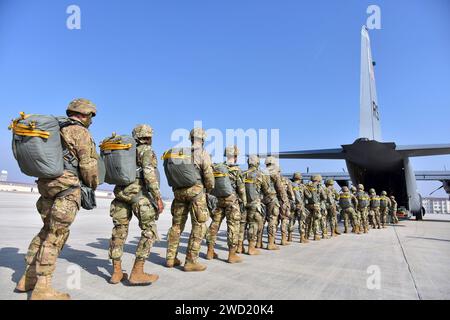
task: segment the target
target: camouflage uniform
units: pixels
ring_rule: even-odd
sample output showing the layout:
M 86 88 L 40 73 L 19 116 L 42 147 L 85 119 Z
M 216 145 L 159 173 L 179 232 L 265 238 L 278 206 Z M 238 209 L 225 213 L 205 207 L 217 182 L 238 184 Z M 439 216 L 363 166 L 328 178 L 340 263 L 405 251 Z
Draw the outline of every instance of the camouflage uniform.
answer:
M 293 177 L 294 180 L 292 184 L 295 197 L 295 203 L 294 212 L 290 219 L 289 230 L 289 236 L 288 240 L 292 242 L 292 235 L 296 221 L 298 221 L 298 226 L 300 238 L 300 242 L 304 243 L 308 242 L 306 234 L 306 216 L 307 218 L 306 210 L 304 202 L 304 190 L 305 186 L 302 182 L 300 173 L 295 173 Z
M 392 196 L 390 197 L 391 203 L 391 205 L 389 209 L 390 211 L 391 223 L 396 224 L 400 221 L 398 221 L 397 212 L 397 203 L 394 196 Z
M 320 229 L 322 233 L 322 237 L 323 239 L 327 239 L 328 238 L 327 217 L 327 209 L 328 195 L 326 191 L 326 188 L 321 184 L 319 184 L 321 198 L 320 205 L 321 210 L 319 222 Z
M 211 260 L 214 256 L 214 247 L 219 229 L 222 222 L 225 217 L 227 221 L 227 242 L 230 251 L 236 252 L 239 244 L 242 246 L 242 241 L 240 237 L 241 216 L 240 203 L 241 201 L 246 206 L 246 201 L 245 186 L 243 181 L 241 168 L 232 161 L 228 160 L 223 164 L 227 166 L 229 173 L 229 178 L 231 182 L 234 193 L 227 197 L 218 197 L 218 203 L 212 214 L 212 221 L 208 230 L 206 238 L 208 247 L 208 251 L 207 258 Z M 232 151 L 226 151 L 228 157 Z M 242 231 L 242 240 L 243 238 L 244 231 Z M 245 229 L 245 222 L 243 226 Z
M 320 187 L 320 183 L 322 179 L 320 175 L 311 177 L 312 181 L 308 183 L 304 191 L 307 208 L 310 214 L 309 220 L 307 224 L 307 229 L 306 234 L 308 238 L 311 229 L 314 235 L 314 240 L 320 240 L 319 231 L 319 222 L 321 218 L 321 200 L 327 196 L 324 193 L 322 188 Z
M 387 221 L 387 217 L 389 214 L 390 209 L 391 205 L 391 201 L 389 197 L 387 195 L 386 191 L 382 191 L 380 199 L 380 221 L 383 228 L 385 228 L 385 225 Z
M 186 262 L 184 268 L 185 271 L 191 271 L 190 268 L 194 266 L 195 271 L 202 271 L 207 268 L 201 265 L 197 262 L 202 240 L 206 233 L 207 228 L 206 225 L 209 215 L 207 204 L 206 196 L 204 188 L 208 194 L 214 189 L 214 178 L 211 160 L 210 156 L 203 147 L 204 139 L 207 137 L 203 130 L 196 128 L 191 131 L 192 151 L 193 162 L 200 172 L 203 182 L 187 188 L 173 189 L 174 195 L 174 199 L 171 206 L 172 221 L 172 225 L 168 232 L 168 245 L 166 259 L 169 265 L 177 256 L 181 233 L 184 229 L 189 214 L 190 212 L 192 228 L 187 249 L 186 258 Z
M 288 198 L 288 208 L 284 211 L 280 212 L 281 228 L 282 237 L 281 241 L 281 245 L 285 245 L 289 244 L 288 236 L 290 220 L 294 214 L 296 205 L 296 199 L 293 188 L 292 182 L 286 177 L 282 177 L 283 184 Z
M 370 195 L 370 214 L 369 218 L 371 218 L 371 222 L 372 226 L 375 230 L 375 228 L 381 229 L 380 216 L 380 197 L 376 195 L 376 193 L 374 189 L 370 189 L 369 191 Z
M 358 185 L 358 190 L 355 195 L 358 201 L 358 205 L 357 209 L 360 214 L 360 230 L 361 230 L 365 233 L 369 232 L 368 231 L 369 226 L 368 221 L 368 214 L 369 198 L 368 194 L 364 191 L 364 186 L 361 184 Z
M 333 186 L 334 182 L 334 181 L 330 179 L 326 181 L 326 188 L 325 190 L 327 194 L 327 198 L 326 205 L 328 222 L 330 226 L 331 232 L 331 236 L 339 235 L 337 220 L 337 212 L 336 203 L 339 199 L 339 194 L 335 189 Z
M 69 236 L 69 228 L 81 206 L 81 200 L 80 181 L 95 190 L 98 184 L 98 167 L 97 162 L 98 158 L 95 143 L 88 129 L 90 119 L 85 124 L 73 113 L 95 116 L 96 108 L 88 99 L 76 99 L 70 103 L 67 112 L 74 124 L 61 128 L 61 134 L 65 146 L 78 161 L 77 172 L 66 169 L 60 177 L 51 179 L 39 178 L 37 182 L 40 197 L 37 202 L 36 206 L 44 225 L 40 231 L 31 241 L 25 259 L 27 265 L 25 274 L 18 286 L 18 290 L 27 291 L 34 288 L 31 299 L 68 299 L 69 295 L 60 293 L 51 288 L 50 281 L 56 266 L 56 260 Z
M 340 194 L 339 200 L 340 206 L 342 209 L 341 213 L 342 213 L 344 221 L 344 233 L 348 233 L 348 223 L 350 219 L 353 220 L 355 225 L 352 231 L 359 234 L 359 223 L 356 211 L 355 210 L 358 206 L 358 201 L 356 197 L 349 191 L 348 187 L 344 186 Z
M 154 275 L 150 278 L 141 275 L 140 267 L 149 256 L 154 242 L 159 239 L 157 230 L 156 221 L 159 215 L 157 203 L 162 203 L 157 172 L 157 157 L 151 146 L 151 142 L 143 140 L 145 138 L 151 139 L 153 132 L 152 128 L 147 125 L 139 125 L 133 131 L 133 136 L 137 143 L 136 152 L 137 176 L 134 182 L 126 186 L 121 186 L 117 185 L 114 189 L 115 198 L 112 202 L 110 208 L 110 214 L 114 225 L 110 242 L 109 253 L 109 258 L 113 260 L 115 273 L 110 281 L 112 283 L 118 283 L 122 278 L 121 267 L 119 263 L 123 254 L 123 247 L 128 235 L 129 225 L 131 219 L 134 214 L 138 220 L 141 231 L 141 237 L 138 243 L 136 251 L 136 262 L 130 280 L 131 283 L 148 284 L 156 280 L 157 276 Z M 146 279 L 141 280 L 142 277 Z

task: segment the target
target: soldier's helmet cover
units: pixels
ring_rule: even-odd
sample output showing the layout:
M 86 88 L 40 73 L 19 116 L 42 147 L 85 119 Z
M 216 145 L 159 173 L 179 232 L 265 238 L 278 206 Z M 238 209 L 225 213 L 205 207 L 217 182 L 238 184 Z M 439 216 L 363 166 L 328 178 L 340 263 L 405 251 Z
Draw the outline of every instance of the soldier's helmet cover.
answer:
M 332 179 L 327 179 L 325 183 L 328 187 L 329 186 L 334 185 L 334 180 Z
M 295 172 L 293 175 L 293 180 L 301 180 L 302 178 L 302 176 L 300 172 Z
M 195 128 L 190 131 L 190 140 L 193 140 L 195 138 L 203 140 L 205 140 L 207 136 L 206 133 L 206 131 L 202 128 Z
M 370 188 L 372 189 L 369 189 L 369 193 L 374 194 L 376 193 L 374 188 Z
M 348 192 L 349 190 L 347 186 L 343 186 L 342 189 L 343 192 Z
M 239 150 L 236 145 L 231 145 L 233 146 L 228 146 L 225 148 L 224 155 L 228 157 L 237 157 L 239 154 Z
M 260 158 L 256 155 L 250 155 L 248 158 L 248 165 L 254 166 L 258 166 L 260 163 Z
M 381 195 L 386 196 L 387 194 L 387 192 L 386 191 L 382 191 L 381 194 Z
M 132 135 L 135 140 L 137 140 L 145 138 L 151 138 L 153 135 L 153 130 L 149 125 L 143 124 L 139 124 L 141 125 L 137 125 L 133 130 Z
M 275 157 L 271 156 L 270 156 L 266 158 L 265 163 L 266 166 L 273 165 L 277 165 L 277 161 Z
M 320 175 L 314 175 L 311 177 L 311 181 L 316 182 L 321 182 L 322 180 L 322 176 Z
M 67 116 L 70 112 L 74 112 L 79 113 L 85 115 L 90 115 L 95 118 L 96 112 L 96 105 L 91 101 L 87 99 L 82 98 L 78 98 L 73 100 L 69 103 L 69 104 L 66 111 Z
M 358 184 L 358 190 L 363 191 L 364 189 L 364 185 L 362 184 Z
M 357 192 L 357 188 L 355 186 L 351 186 L 351 191 L 355 192 L 356 190 Z

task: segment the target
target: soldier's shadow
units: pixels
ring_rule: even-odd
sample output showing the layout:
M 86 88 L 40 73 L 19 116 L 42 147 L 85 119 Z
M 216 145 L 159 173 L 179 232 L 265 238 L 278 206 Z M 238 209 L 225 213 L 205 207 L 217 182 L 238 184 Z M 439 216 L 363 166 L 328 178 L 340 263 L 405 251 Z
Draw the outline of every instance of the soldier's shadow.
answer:
M 11 277 L 11 281 L 17 283 L 25 270 L 25 262 L 24 260 L 25 254 L 19 254 L 19 249 L 12 247 L 5 247 L 0 249 L 0 267 L 8 268 L 14 271 Z

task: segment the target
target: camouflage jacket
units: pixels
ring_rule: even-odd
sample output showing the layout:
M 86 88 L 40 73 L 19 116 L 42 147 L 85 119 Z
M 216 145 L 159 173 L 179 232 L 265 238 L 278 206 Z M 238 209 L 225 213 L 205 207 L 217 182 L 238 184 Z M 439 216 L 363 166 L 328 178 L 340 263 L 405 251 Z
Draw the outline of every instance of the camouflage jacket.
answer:
M 292 184 L 295 197 L 296 207 L 301 209 L 302 208 L 304 207 L 304 203 L 305 199 L 304 192 L 305 185 L 300 181 L 302 180 L 295 180 Z
M 247 196 L 247 206 L 259 205 L 264 197 L 269 197 L 271 193 L 270 194 L 270 189 L 269 180 L 267 179 L 259 168 L 251 166 L 248 170 L 243 172 L 243 180 L 245 184 L 246 188 Z M 251 200 L 250 191 L 250 185 L 254 185 L 255 190 L 258 196 Z
M 384 196 L 380 196 L 380 208 L 384 209 L 385 208 L 390 208 L 391 204 L 391 201 L 389 197 L 382 195 Z M 382 205 L 385 204 L 384 206 Z
M 336 207 L 336 203 L 339 199 L 339 197 L 340 197 L 338 192 L 333 186 L 329 186 L 325 188 L 325 191 L 327 195 L 327 200 L 326 202 L 327 208 L 334 207 Z
M 247 200 L 245 186 L 243 175 L 242 171 L 238 165 L 234 164 L 226 163 L 228 167 L 229 171 L 229 177 L 231 181 L 231 183 L 239 199 L 239 202 L 243 204 L 245 207 L 247 204 Z
M 275 196 L 278 200 L 281 206 L 289 206 L 289 200 L 285 186 L 281 175 L 279 171 L 278 167 L 271 167 L 268 171 L 268 181 L 271 186 L 271 193 L 270 197 L 271 197 Z M 272 194 L 274 190 L 275 194 Z
M 391 200 L 391 203 L 390 208 L 391 212 L 396 212 L 397 210 L 397 204 L 396 200 L 389 199 Z

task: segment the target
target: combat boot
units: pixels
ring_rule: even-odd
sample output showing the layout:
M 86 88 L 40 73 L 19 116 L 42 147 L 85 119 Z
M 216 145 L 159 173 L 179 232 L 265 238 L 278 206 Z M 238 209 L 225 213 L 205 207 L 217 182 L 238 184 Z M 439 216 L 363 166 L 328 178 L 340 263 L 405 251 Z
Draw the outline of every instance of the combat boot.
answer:
M 346 225 L 344 228 L 344 233 L 348 233 L 348 228 Z
M 333 231 L 335 235 L 341 235 L 341 233 L 339 232 L 337 227 L 333 229 L 335 230 Z
M 212 244 L 208 244 L 208 248 L 206 258 L 208 260 L 216 259 L 218 258 L 218 254 L 214 252 L 214 245 Z
M 240 254 L 241 253 L 243 252 L 243 241 L 240 241 L 239 239 L 237 247 L 236 252 Z
M 279 248 L 275 243 L 275 238 L 273 236 L 269 236 L 268 239 L 267 251 L 268 250 L 279 250 Z
M 361 234 L 360 229 L 358 225 L 356 225 L 355 228 L 355 233 L 357 234 Z
M 174 266 L 179 266 L 181 265 L 181 261 L 176 257 L 173 259 L 167 259 L 166 262 L 166 267 L 171 268 L 176 267 Z
M 286 246 L 284 245 L 288 245 L 291 244 L 287 241 L 287 237 L 286 233 L 282 233 L 281 238 L 281 245 Z
M 148 274 L 144 272 L 144 266 L 145 260 L 139 259 L 136 258 L 132 271 L 130 275 L 129 282 L 132 285 L 149 285 L 154 282 L 158 280 L 159 276 L 155 274 Z
M 256 244 L 256 248 L 263 248 L 262 239 L 262 234 L 260 235 L 258 235 Z
M 123 273 L 121 265 L 121 260 L 113 260 L 113 273 L 111 277 L 109 282 L 112 284 L 116 284 L 122 281 L 127 280 L 128 276 L 126 273 Z
M 294 233 L 290 232 L 288 234 L 288 242 L 292 242 L 293 240 L 293 234 Z
M 309 240 L 304 236 L 306 235 L 301 235 L 299 242 L 302 243 L 309 243 Z
M 317 241 L 321 240 L 321 237 L 317 234 L 314 235 L 314 240 Z
M 192 257 L 190 253 L 188 253 L 186 257 L 186 259 L 184 267 L 184 271 L 187 272 L 200 272 L 206 270 L 207 267 L 206 266 L 199 263 L 195 260 Z
M 260 251 L 256 249 L 256 241 L 249 241 L 249 244 L 248 255 L 259 255 L 260 253 Z
M 70 300 L 70 295 L 66 293 L 63 293 L 56 290 L 51 286 L 51 281 L 52 275 L 37 275 L 37 281 L 34 289 L 31 295 L 30 300 Z
M 28 265 L 23 275 L 17 284 L 15 289 L 19 292 L 27 292 L 33 290 L 36 284 L 37 280 L 36 269 L 35 265 L 31 266 Z
M 228 257 L 227 262 L 232 264 L 234 263 L 238 263 L 242 262 L 242 258 L 241 258 L 236 254 L 237 252 L 237 248 L 235 247 L 229 249 L 229 253 Z

